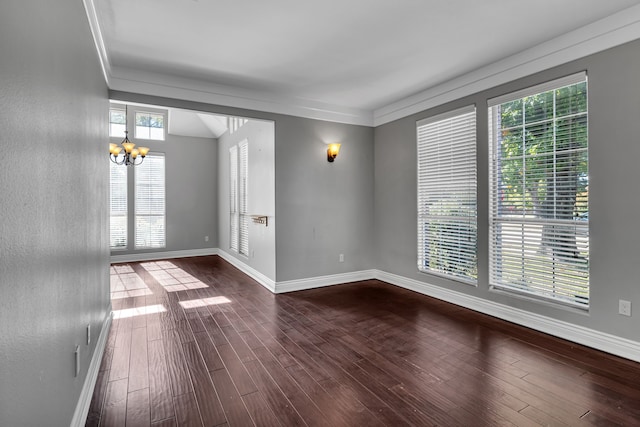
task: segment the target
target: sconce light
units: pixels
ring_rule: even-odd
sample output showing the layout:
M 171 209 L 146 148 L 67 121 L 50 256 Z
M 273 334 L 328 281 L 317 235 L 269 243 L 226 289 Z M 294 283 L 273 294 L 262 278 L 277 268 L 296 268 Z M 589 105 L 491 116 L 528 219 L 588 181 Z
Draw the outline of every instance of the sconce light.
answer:
M 327 158 L 328 162 L 333 162 L 337 156 L 339 152 L 341 144 L 337 143 L 331 143 L 333 144 L 329 144 L 327 151 Z

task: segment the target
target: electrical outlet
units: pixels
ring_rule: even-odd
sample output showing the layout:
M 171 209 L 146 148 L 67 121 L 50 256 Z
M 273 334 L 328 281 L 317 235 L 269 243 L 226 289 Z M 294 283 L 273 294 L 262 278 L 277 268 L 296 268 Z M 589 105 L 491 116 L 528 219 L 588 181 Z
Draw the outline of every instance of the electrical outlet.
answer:
M 209 236 L 204 236 L 204 241 L 207 242 L 209 241 Z
M 87 344 L 88 346 L 91 342 L 91 325 L 89 324 L 87 324 L 86 331 L 86 336 Z
M 619 314 L 627 316 L 631 316 L 631 301 L 619 300 Z
M 339 262 L 342 263 L 344 262 L 344 254 L 339 254 Z

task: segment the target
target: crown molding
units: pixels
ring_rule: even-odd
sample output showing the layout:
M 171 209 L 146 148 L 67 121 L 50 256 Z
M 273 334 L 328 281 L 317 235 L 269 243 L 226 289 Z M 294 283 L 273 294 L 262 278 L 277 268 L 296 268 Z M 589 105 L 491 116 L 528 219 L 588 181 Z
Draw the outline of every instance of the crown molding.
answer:
M 112 90 L 164 97 L 264 112 L 342 123 L 375 127 L 514 80 L 635 40 L 640 38 L 640 5 L 634 6 L 506 58 L 372 111 L 345 107 L 300 98 L 280 96 L 272 93 L 254 91 L 175 76 L 113 66 L 109 59 L 96 13 L 95 0 L 83 0 L 89 22 L 107 86 Z
M 89 25 L 92 33 L 94 42 L 101 65 L 102 70 L 107 86 L 110 84 L 111 66 L 107 53 L 99 23 L 97 16 L 94 0 L 83 0 L 83 2 L 87 16 Z
M 374 111 L 374 126 L 378 126 L 473 94 L 581 58 L 640 38 L 640 5 L 636 5 L 521 52 L 405 98 Z
M 373 111 L 345 107 L 292 97 L 281 96 L 276 94 L 249 90 L 192 79 L 119 67 L 112 67 L 112 73 L 109 80 L 109 88 L 116 91 L 129 92 L 183 100 L 271 113 L 282 114 L 306 118 L 373 127 Z

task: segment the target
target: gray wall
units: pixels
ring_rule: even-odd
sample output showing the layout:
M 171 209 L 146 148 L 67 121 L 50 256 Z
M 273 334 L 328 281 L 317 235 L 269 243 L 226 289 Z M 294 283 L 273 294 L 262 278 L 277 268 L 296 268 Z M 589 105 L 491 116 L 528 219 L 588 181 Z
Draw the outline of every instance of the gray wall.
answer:
M 276 241 L 276 281 L 283 281 L 364 270 L 374 268 L 373 255 L 373 197 L 374 193 L 373 128 L 349 125 L 188 101 L 115 91 L 111 91 L 111 98 L 119 100 L 180 108 L 275 121 L 275 223 L 277 232 Z M 332 142 L 342 142 L 341 153 L 333 164 L 326 161 L 326 144 Z M 344 263 L 337 262 L 340 252 L 345 255 Z
M 71 422 L 103 322 L 109 312 L 108 165 L 105 161 L 107 145 L 107 91 L 82 1 L 5 0 L 0 3 L 0 142 L 3 156 L 0 172 L 1 215 L 0 228 L 0 426 L 68 426 Z M 74 377 L 74 352 L 76 345 L 80 346 L 81 371 L 78 377 Z M 87 324 L 91 324 L 93 341 L 87 346 L 85 337 Z
M 638 255 L 640 251 L 640 235 L 637 224 L 640 202 L 639 170 L 640 148 L 638 141 L 640 133 L 640 86 L 637 79 L 640 74 L 640 41 L 636 41 L 436 108 L 375 128 L 375 213 L 376 267 L 381 270 L 461 292 L 633 340 L 640 341 L 640 330 L 637 326 L 637 317 L 618 316 L 618 299 L 624 299 L 640 304 L 640 282 L 637 277 Z M 490 291 L 488 283 L 488 170 L 487 99 L 506 93 L 584 70 L 588 72 L 590 184 L 591 307 L 588 313 L 581 312 Z M 478 286 L 474 287 L 418 272 L 416 265 L 416 120 L 473 103 L 477 105 L 478 161 Z
M 134 250 L 134 180 L 135 168 L 128 168 L 128 203 L 129 209 L 128 246 L 126 250 L 112 250 L 111 255 L 121 255 L 141 252 L 145 253 L 188 250 L 218 247 L 217 208 L 217 140 L 213 139 L 192 137 L 167 134 L 165 141 L 145 140 L 137 140 L 130 138 L 137 145 L 150 147 L 150 153 L 165 153 L 166 248 Z M 134 123 L 135 106 L 128 106 L 128 123 Z M 157 111 L 146 107 L 142 111 Z M 134 135 L 133 129 L 130 125 L 130 136 Z M 205 242 L 205 236 L 209 236 L 209 241 Z
M 275 214 L 275 174 L 274 123 L 270 121 L 250 120 L 232 134 L 228 132 L 219 138 L 218 164 L 219 180 L 218 192 L 219 196 L 219 248 L 274 281 L 276 277 L 276 252 L 275 248 L 276 230 L 274 218 Z M 268 226 L 249 222 L 249 257 L 245 256 L 230 249 L 229 166 L 229 148 L 244 140 L 248 141 L 248 214 L 253 215 L 267 215 L 269 221 Z
M 277 280 L 284 281 L 371 269 L 375 267 L 373 260 L 373 143 L 373 128 L 284 116 L 276 121 L 276 166 Z M 340 153 L 333 163 L 327 162 L 327 143 L 338 142 L 342 144 Z M 344 263 L 339 263 L 340 253 L 344 254 Z

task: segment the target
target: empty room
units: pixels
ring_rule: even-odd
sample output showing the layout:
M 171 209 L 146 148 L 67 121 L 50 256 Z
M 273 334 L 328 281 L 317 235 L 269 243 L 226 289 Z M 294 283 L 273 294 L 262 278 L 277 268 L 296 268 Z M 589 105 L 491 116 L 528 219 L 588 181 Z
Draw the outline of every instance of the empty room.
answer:
M 0 142 L 5 155 L 1 171 L 0 297 L 0 426 L 640 426 L 640 291 L 639 264 L 640 160 L 640 2 L 631 0 L 454 1 L 230 2 L 199 0 L 6 0 L 0 3 Z

